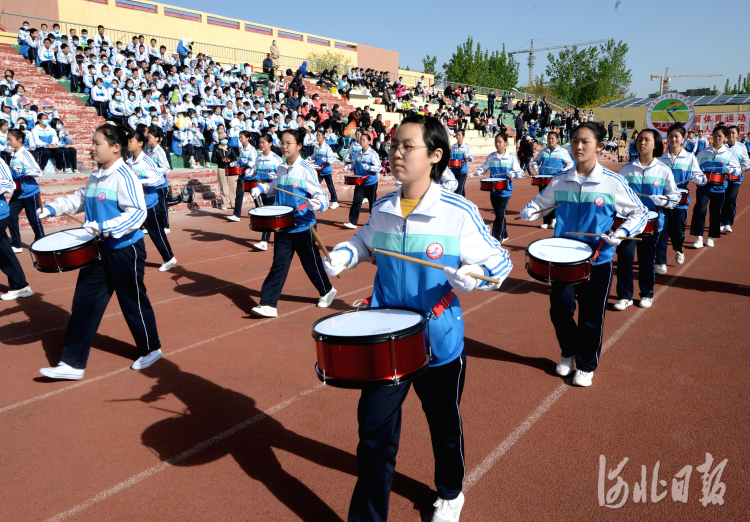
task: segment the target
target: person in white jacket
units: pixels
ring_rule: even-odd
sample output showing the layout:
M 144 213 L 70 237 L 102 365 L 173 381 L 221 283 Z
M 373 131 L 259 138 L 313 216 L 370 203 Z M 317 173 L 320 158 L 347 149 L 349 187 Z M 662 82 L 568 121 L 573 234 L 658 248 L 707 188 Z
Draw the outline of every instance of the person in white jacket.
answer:
M 16 254 L 22 252 L 22 246 L 19 225 L 19 216 L 21 211 L 25 210 L 28 221 L 34 233 L 34 241 L 38 240 L 45 236 L 43 227 L 35 215 L 39 205 L 38 195 L 41 191 L 35 178 L 42 176 L 42 171 L 30 152 L 24 147 L 25 133 L 19 129 L 14 129 L 8 132 L 8 144 L 13 150 L 9 163 L 15 184 L 15 189 L 9 201 L 10 215 L 8 226 L 13 250 Z
M 10 210 L 5 198 L 6 194 L 14 194 L 15 184 L 10 169 L 4 160 L 0 159 L 0 270 L 8 277 L 8 291 L 0 296 L 2 300 L 13 300 L 18 298 L 29 297 L 33 295 L 22 268 L 15 254 L 5 231 L 9 224 Z

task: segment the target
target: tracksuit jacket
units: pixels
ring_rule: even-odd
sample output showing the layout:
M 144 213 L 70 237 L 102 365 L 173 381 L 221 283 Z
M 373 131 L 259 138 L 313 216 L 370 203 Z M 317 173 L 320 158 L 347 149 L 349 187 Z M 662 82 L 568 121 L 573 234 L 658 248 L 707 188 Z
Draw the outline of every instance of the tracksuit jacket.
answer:
M 572 167 L 575 164 L 568 150 L 562 147 L 558 146 L 554 150 L 547 147 L 541 150 L 531 164 L 542 175 L 556 175 Z
M 34 178 L 42 175 L 41 169 L 27 149 L 24 147 L 12 153 L 10 162 L 11 172 L 14 181 L 19 182 L 21 190 L 16 190 L 14 196 L 21 199 L 33 196 L 40 192 L 40 188 Z M 17 172 L 14 168 L 17 166 L 21 167 L 21 171 Z
M 352 160 L 355 174 L 361 176 L 368 176 L 363 186 L 370 186 L 378 183 L 378 174 L 382 169 L 379 156 L 372 147 L 369 147 L 366 152 L 364 150 L 360 150 L 352 156 Z
M 696 157 L 701 169 L 705 173 L 730 173 L 735 175 L 741 174 L 740 165 L 736 154 L 724 144 L 718 151 L 712 147 L 706 148 L 697 153 Z M 697 187 L 701 191 L 707 191 L 713 193 L 724 193 L 728 185 L 726 178 L 724 184 L 720 185 L 708 187 Z
M 684 148 L 676 156 L 670 156 L 668 152 L 665 152 L 660 159 L 672 172 L 675 183 L 679 188 L 687 188 L 688 183 L 682 183 L 688 180 L 692 180 L 698 186 L 705 183 L 705 179 L 695 156 Z M 676 205 L 675 208 L 685 210 L 690 206 L 690 195 L 688 194 L 687 205 Z
M 462 161 L 461 169 L 450 169 L 456 174 L 468 174 L 468 163 L 474 161 L 474 156 L 472 152 L 471 147 L 466 141 L 460 147 L 457 142 L 453 144 L 450 149 L 450 159 Z
M 644 166 L 640 163 L 640 159 L 630 162 L 623 166 L 619 173 L 627 182 L 629 186 L 635 193 L 648 195 L 646 196 L 638 196 L 649 211 L 658 212 L 658 231 L 662 230 L 664 222 L 664 215 L 648 196 L 655 195 L 662 195 L 670 199 L 663 208 L 674 208 L 680 197 L 671 169 L 658 159 L 654 157 L 649 164 Z
M 144 197 L 147 209 L 154 207 L 158 202 L 158 196 L 157 189 L 165 184 L 165 175 L 168 169 L 159 166 L 142 150 L 137 158 L 130 157 L 127 162 L 133 172 L 138 178 L 143 188 Z
M 314 145 L 314 161 L 315 165 L 323 167 L 318 172 L 320 176 L 332 175 L 332 168 L 331 163 L 337 158 L 328 144 L 324 142 L 322 146 L 316 142 Z
M 507 149 L 505 153 L 501 155 L 496 151 L 487 156 L 483 165 L 476 171 L 476 175 L 480 175 L 489 170 L 490 177 L 495 178 L 508 179 L 507 189 L 496 191 L 491 191 L 491 195 L 498 197 L 506 198 L 512 196 L 513 184 L 510 178 L 523 178 L 523 172 L 516 156 Z

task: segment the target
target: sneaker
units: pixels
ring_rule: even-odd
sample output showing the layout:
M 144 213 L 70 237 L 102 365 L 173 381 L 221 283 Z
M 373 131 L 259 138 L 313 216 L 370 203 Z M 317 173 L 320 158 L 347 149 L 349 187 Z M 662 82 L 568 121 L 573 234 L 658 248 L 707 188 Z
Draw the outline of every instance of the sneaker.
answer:
M 652 305 L 652 298 L 646 297 L 640 299 L 639 303 L 639 307 L 642 308 L 650 308 Z
M 164 272 L 170 270 L 176 263 L 176 257 L 172 257 L 170 260 L 162 264 L 158 270 Z
M 277 317 L 277 309 L 273 307 L 264 305 L 260 305 L 251 309 L 251 313 L 258 316 L 267 317 Z
M 149 367 L 157 361 L 162 358 L 163 355 L 161 349 L 157 349 L 144 356 L 139 357 L 131 366 L 130 368 L 134 370 L 141 370 Z
M 703 240 L 702 236 L 699 236 L 694 243 L 693 246 L 694 249 L 699 249 L 703 247 Z
M 593 375 L 593 371 L 591 372 L 587 372 L 580 370 L 576 370 L 575 374 L 573 378 L 572 384 L 576 386 L 586 387 L 591 386 L 592 382 Z
M 733 231 L 730 225 L 726 225 L 724 228 L 724 232 L 730 233 L 734 232 Z
M 574 369 L 575 359 L 575 355 L 570 357 L 561 357 L 556 367 L 556 373 L 561 376 L 566 376 L 570 374 Z
M 42 368 L 39 370 L 41 374 L 52 379 L 71 380 L 79 380 L 83 378 L 84 373 L 84 369 L 77 369 L 70 366 L 63 362 L 59 362 L 57 367 Z
M 556 218 L 554 218 L 551 223 L 550 226 L 550 228 L 554 228 L 556 224 Z
M 328 293 L 321 297 L 318 302 L 317 307 L 325 308 L 330 306 L 337 292 L 335 288 L 332 288 Z
M 625 310 L 625 309 L 633 304 L 632 300 L 625 299 L 621 299 L 613 306 L 614 310 L 620 311 Z
M 706 242 L 706 247 L 715 247 L 713 238 L 709 237 Z
M 725 228 L 727 228 L 723 225 L 721 226 L 720 227 L 720 232 L 726 232 Z
M 435 510 L 431 520 L 433 522 L 458 522 L 462 508 L 465 502 L 465 498 L 462 491 L 457 498 L 453 500 L 445 500 L 440 498 L 433 504 Z
M 228 220 L 234 222 L 239 222 L 240 220 L 240 218 L 234 215 L 231 215 L 227 217 Z
M 163 229 L 165 234 L 169 234 L 171 232 L 170 229 L 171 228 L 165 228 Z
M 147 235 L 149 234 L 148 230 L 144 228 L 141 229 L 144 234 Z
M 541 227 L 539 228 L 544 229 L 548 229 L 549 227 L 549 225 L 545 223 L 539 226 Z
M 352 229 L 356 229 L 357 227 L 358 226 L 348 222 L 346 223 L 345 223 L 342 225 L 346 228 Z
M 363 199 L 362 203 L 364 204 L 365 203 L 369 203 L 369 202 L 368 198 L 363 198 Z
M 332 210 L 333 210 L 339 207 L 339 206 L 338 202 L 335 202 L 331 203 L 329 208 Z
M 19 298 L 29 297 L 33 295 L 33 293 L 29 285 L 21 289 L 15 290 L 11 290 L 4 294 L 0 295 L 0 299 L 7 301 L 12 300 Z
M 260 242 L 253 245 L 253 246 L 259 250 L 266 251 L 267 249 L 267 242 L 263 241 Z
M 12 247 L 13 252 L 16 254 L 22 253 L 24 249 L 16 247 Z
M 683 264 L 685 260 L 685 256 L 683 252 L 675 252 L 675 259 L 677 264 L 679 265 Z
M 72 173 L 72 169 L 68 168 L 67 168 L 63 170 L 63 173 Z
M 72 170 L 72 173 L 76 174 L 80 174 L 81 172 L 76 168 Z
M 656 265 L 655 273 L 658 275 L 662 275 L 667 273 L 667 265 L 665 264 L 660 264 Z

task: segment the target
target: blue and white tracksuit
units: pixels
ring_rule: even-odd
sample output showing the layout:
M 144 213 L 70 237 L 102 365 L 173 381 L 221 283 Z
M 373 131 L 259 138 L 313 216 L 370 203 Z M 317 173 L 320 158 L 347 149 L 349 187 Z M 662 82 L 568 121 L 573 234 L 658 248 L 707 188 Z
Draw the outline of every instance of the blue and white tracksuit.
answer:
M 249 143 L 246 147 L 239 146 L 239 157 L 237 161 L 237 166 L 245 167 L 243 174 L 239 176 L 237 184 L 233 215 L 239 218 L 241 215 L 242 206 L 245 194 L 244 190 L 243 181 L 254 179 L 255 173 L 255 167 L 257 159 L 257 152 L 253 145 Z
M 546 148 L 542 149 L 531 163 L 531 167 L 539 171 L 539 175 L 556 175 L 572 167 L 575 163 L 570 154 L 569 150 L 558 145 L 555 149 Z M 555 218 L 555 211 L 553 210 L 543 215 L 543 223 L 550 226 Z M 539 192 L 544 190 L 544 186 L 539 186 Z
M 30 152 L 23 146 L 19 151 L 11 153 L 10 165 L 11 173 L 16 189 L 9 200 L 10 214 L 8 226 L 13 248 L 22 248 L 19 221 L 20 211 L 25 210 L 27 219 L 34 233 L 35 241 L 45 236 L 42 224 L 37 218 L 36 211 L 39 207 L 38 202 L 39 186 L 35 178 L 43 175 L 42 171 Z
M 362 148 L 351 156 L 352 160 L 351 166 L 355 175 L 367 177 L 363 185 L 356 185 L 354 192 L 352 202 L 349 214 L 349 222 L 357 226 L 363 200 L 368 199 L 371 212 L 377 196 L 378 175 L 382 168 L 379 157 L 372 147 L 368 147 L 366 151 Z
M 313 157 L 312 159 L 315 165 L 319 167 L 318 174 L 321 178 L 325 180 L 329 190 L 331 202 L 337 202 L 337 196 L 334 184 L 332 178 L 332 167 L 331 163 L 337 159 L 335 154 L 327 143 L 320 145 L 316 142 L 315 142 L 313 150 Z
M 505 215 L 508 203 L 513 191 L 513 184 L 510 178 L 523 178 L 524 174 L 515 155 L 506 149 L 505 153 L 501 155 L 497 151 L 490 154 L 481 167 L 477 169 L 475 175 L 480 176 L 485 172 L 488 172 L 491 178 L 496 178 L 508 180 L 507 189 L 490 192 L 490 197 L 495 215 L 492 232 L 493 237 L 501 242 L 508 238 Z
M 169 242 L 164 231 L 166 224 L 166 216 L 164 212 L 164 206 L 160 204 L 157 188 L 165 184 L 165 175 L 168 169 L 159 166 L 142 150 L 137 158 L 130 157 L 127 162 L 138 178 L 143 188 L 144 198 L 147 211 L 147 215 L 144 225 L 151 239 L 165 262 L 172 260 L 173 254 Z
M 721 237 L 721 212 L 726 196 L 725 192 L 728 186 L 726 179 L 722 184 L 711 186 L 699 186 L 696 193 L 696 202 L 693 210 L 691 222 L 691 235 L 702 237 L 704 231 L 707 209 L 710 214 L 708 236 L 715 239 Z M 701 150 L 696 156 L 701 169 L 705 173 L 741 174 L 740 163 L 736 154 L 724 144 L 718 151 L 712 147 Z
M 736 202 L 740 186 L 744 178 L 744 174 L 740 172 L 738 181 L 727 181 L 727 189 L 725 193 L 725 199 L 722 208 L 721 226 L 733 226 L 736 209 Z M 750 159 L 746 145 L 736 141 L 732 146 L 726 145 L 736 155 L 740 165 L 740 169 L 746 171 L 750 170 Z
M 465 197 L 465 191 L 464 187 L 468 171 L 468 163 L 474 161 L 474 156 L 471 147 L 466 141 L 461 144 L 455 143 L 450 147 L 450 159 L 461 161 L 462 163 L 460 169 L 450 168 L 458 183 L 455 193 Z
M 169 218 L 167 200 L 167 195 L 169 194 L 170 190 L 167 177 L 167 174 L 171 168 L 166 154 L 161 145 L 158 145 L 153 148 L 149 147 L 144 149 L 144 151 L 151 159 L 163 172 L 164 182 L 155 188 L 159 199 L 159 203 L 162 207 L 164 212 L 164 228 L 169 229 Z
M 15 183 L 10 169 L 4 160 L 0 159 L 0 270 L 8 277 L 8 290 L 19 290 L 28 286 L 23 270 L 16 256 L 11 247 L 11 243 L 5 231 L 9 224 L 10 218 L 10 208 L 6 200 L 5 194 L 12 194 L 15 189 Z

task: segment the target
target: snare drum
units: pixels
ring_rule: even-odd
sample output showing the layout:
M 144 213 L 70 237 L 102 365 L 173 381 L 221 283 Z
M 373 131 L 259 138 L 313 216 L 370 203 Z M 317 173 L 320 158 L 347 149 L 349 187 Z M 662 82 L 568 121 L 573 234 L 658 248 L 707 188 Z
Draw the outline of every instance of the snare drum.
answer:
M 708 187 L 719 186 L 724 184 L 726 179 L 726 174 L 722 173 L 714 172 L 704 172 L 708 183 L 704 186 Z
M 243 180 L 243 191 L 245 192 L 249 192 L 254 188 L 260 184 L 260 182 L 256 179 L 252 179 L 254 180 Z
M 345 185 L 364 185 L 365 182 L 368 176 L 348 175 L 344 175 Z
M 57 232 L 44 237 L 32 243 L 29 248 L 35 268 L 40 271 L 49 273 L 70 271 L 82 268 L 101 259 L 103 249 L 101 245 L 102 239 L 98 236 L 90 235 L 84 228 L 78 228 Z
M 688 204 L 689 197 L 690 191 L 687 189 L 677 189 L 680 194 L 680 199 L 678 203 L 678 205 L 683 206 Z
M 248 213 L 250 220 L 250 228 L 255 231 L 266 232 L 274 232 L 285 229 L 294 227 L 296 223 L 294 215 L 295 209 L 289 206 L 273 205 L 274 206 L 261 207 L 250 209 Z
M 368 308 L 360 310 L 343 312 L 322 318 L 314 323 L 312 335 L 316 342 L 317 354 L 316 372 L 321 381 L 334 386 L 348 388 L 359 388 L 395 385 L 413 379 L 429 368 L 429 354 L 424 332 L 428 320 L 419 312 L 402 308 Z
M 659 214 L 654 211 L 648 211 L 648 220 L 646 225 L 643 231 L 639 236 L 651 235 L 658 231 L 658 224 Z M 616 230 L 621 227 L 624 222 L 627 218 L 624 217 L 618 214 L 615 219 L 613 226 L 613 230 Z
M 243 175 L 246 169 L 245 167 L 240 167 L 237 166 L 233 167 L 227 167 L 225 170 L 225 175 L 230 176 L 236 176 Z
M 485 191 L 497 191 L 504 190 L 508 188 L 508 180 L 504 178 L 485 178 L 480 180 L 480 190 Z
M 449 168 L 455 169 L 459 169 L 462 168 L 462 161 L 460 160 L 456 160 L 452 159 L 450 160 L 449 161 Z
M 526 269 L 530 276 L 539 281 L 548 283 L 559 282 L 570 284 L 577 284 L 590 280 L 592 262 L 594 258 L 594 250 L 582 240 L 555 237 L 536 240 L 529 244 L 526 250 Z
M 539 175 L 535 176 L 532 176 L 532 185 L 537 186 L 547 186 L 550 182 L 554 176 L 550 175 Z

